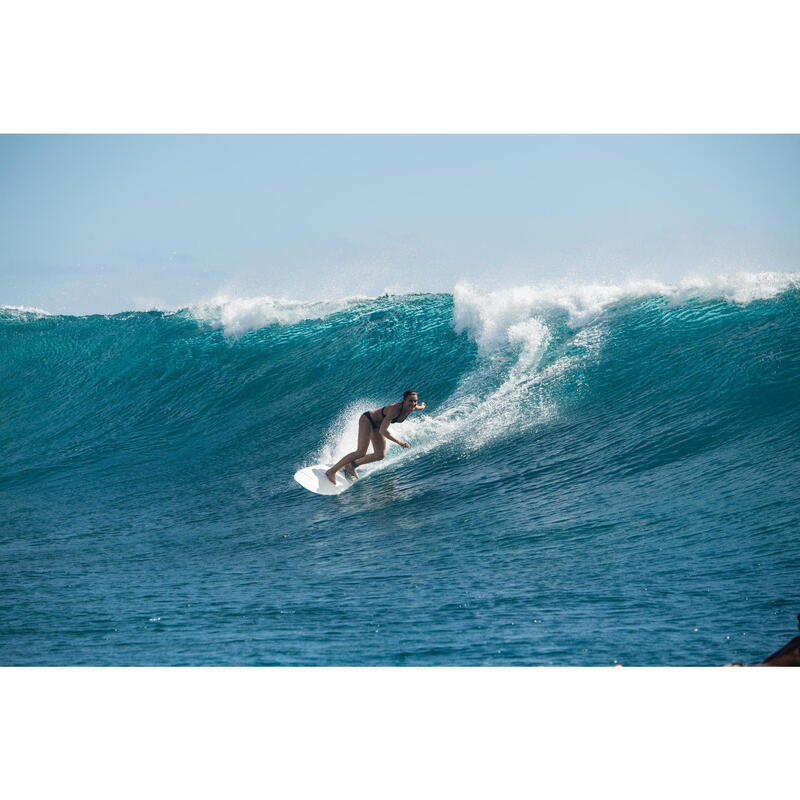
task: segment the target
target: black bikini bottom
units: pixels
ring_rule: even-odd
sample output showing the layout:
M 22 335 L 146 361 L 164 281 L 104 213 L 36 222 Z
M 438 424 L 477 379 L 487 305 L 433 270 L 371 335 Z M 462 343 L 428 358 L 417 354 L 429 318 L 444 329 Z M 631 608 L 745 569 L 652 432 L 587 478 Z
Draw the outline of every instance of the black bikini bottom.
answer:
M 373 430 L 377 430 L 381 427 L 380 426 L 375 424 L 373 420 L 369 411 L 367 411 L 361 416 L 366 416 L 370 423 L 373 429 Z

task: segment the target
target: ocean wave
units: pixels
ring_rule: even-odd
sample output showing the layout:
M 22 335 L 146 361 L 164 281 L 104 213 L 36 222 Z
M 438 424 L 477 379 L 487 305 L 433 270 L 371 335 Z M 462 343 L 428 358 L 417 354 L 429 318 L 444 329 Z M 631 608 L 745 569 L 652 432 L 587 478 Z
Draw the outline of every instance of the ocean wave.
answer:
M 179 312 L 129 312 L 112 316 L 52 317 L 40 309 L 18 306 L 1 308 L 10 335 L 4 343 L 3 377 L 10 396 L 6 417 L 19 425 L 6 431 L 8 438 L 23 437 L 19 452 L 34 459 L 38 447 L 76 452 L 87 446 L 80 432 L 89 419 L 107 426 L 89 436 L 92 448 L 136 425 L 158 431 L 173 444 L 185 432 L 240 430 L 246 421 L 274 413 L 284 420 L 277 433 L 289 437 L 314 427 L 313 440 L 293 456 L 298 464 L 336 460 L 355 447 L 359 413 L 398 399 L 391 394 L 414 385 L 429 408 L 397 427 L 399 435 L 415 441 L 412 458 L 431 451 L 476 452 L 501 439 L 522 436 L 563 416 L 582 397 L 596 398 L 601 405 L 627 402 L 632 386 L 642 393 L 635 413 L 646 419 L 664 413 L 649 394 L 655 381 L 664 402 L 703 417 L 714 391 L 747 393 L 749 385 L 785 385 L 792 364 L 789 343 L 796 334 L 797 274 L 742 273 L 714 278 L 686 278 L 672 285 L 653 281 L 522 286 L 487 292 L 460 283 L 451 295 L 404 295 L 375 298 L 351 297 L 314 301 L 220 296 Z M 410 456 L 391 448 L 380 470 Z M 221 330 L 226 338 L 238 339 L 236 348 L 211 333 Z M 770 338 L 742 333 L 761 330 L 769 324 Z M 753 303 L 770 300 L 767 316 Z M 14 325 L 24 320 L 25 336 Z
M 412 663 L 420 629 L 428 645 L 450 646 L 438 619 L 455 626 L 453 660 L 484 664 L 486 638 L 493 635 L 511 663 L 658 663 L 680 651 L 682 663 L 724 663 L 749 658 L 726 643 L 732 612 L 748 634 L 769 605 L 794 612 L 798 543 L 797 437 L 800 376 L 800 296 L 794 275 L 759 274 L 665 284 L 531 286 L 488 292 L 459 285 L 453 295 L 402 295 L 309 302 L 254 298 L 223 298 L 179 312 L 127 312 L 115 315 L 49 316 L 18 308 L 0 311 L 0 383 L 4 389 L 0 432 L 3 553 L 19 566 L 8 605 L 50 609 L 52 627 L 5 625 L 4 650 L 7 663 L 126 661 L 172 663 L 178 658 L 164 632 L 144 640 L 140 620 L 169 620 L 196 659 L 207 658 L 209 630 L 231 664 L 282 658 L 299 663 L 372 662 Z M 291 480 L 295 469 L 316 462 L 331 463 L 356 447 L 360 413 L 399 400 L 405 388 L 415 388 L 427 407 L 390 430 L 411 449 L 388 444 L 385 459 L 362 468 L 362 480 L 338 498 L 313 497 Z M 105 609 L 97 624 L 116 637 L 128 629 L 131 646 L 74 628 L 74 612 L 88 594 Z M 365 646 L 364 621 L 377 612 L 389 635 Z M 250 647 L 255 629 L 266 631 L 259 651 Z M 710 618 L 719 636 L 699 641 Z M 231 650 L 231 625 L 244 649 Z M 705 602 L 706 625 L 696 623 Z

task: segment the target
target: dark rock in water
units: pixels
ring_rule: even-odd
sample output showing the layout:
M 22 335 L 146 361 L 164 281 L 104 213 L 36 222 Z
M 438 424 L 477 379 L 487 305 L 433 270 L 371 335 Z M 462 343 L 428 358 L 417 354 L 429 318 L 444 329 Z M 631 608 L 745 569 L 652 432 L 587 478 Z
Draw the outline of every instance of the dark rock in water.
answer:
M 790 666 L 800 667 L 800 636 L 796 636 L 783 647 L 769 656 L 763 661 L 758 664 L 748 664 L 740 662 L 734 662 L 728 666 Z M 800 629 L 800 614 L 798 614 L 798 626 Z
M 780 649 L 766 658 L 761 664 L 763 666 L 800 666 L 800 636 L 796 636 L 788 643 Z M 800 628 L 800 614 L 798 614 L 798 623 Z

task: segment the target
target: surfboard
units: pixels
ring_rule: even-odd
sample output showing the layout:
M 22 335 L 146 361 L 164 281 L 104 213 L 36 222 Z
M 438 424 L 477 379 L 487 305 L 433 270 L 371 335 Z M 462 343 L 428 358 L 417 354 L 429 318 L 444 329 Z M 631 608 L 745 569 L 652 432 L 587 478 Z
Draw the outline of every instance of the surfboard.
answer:
M 335 495 L 340 494 L 352 486 L 357 480 L 346 473 L 344 469 L 336 473 L 336 484 L 331 483 L 324 472 L 332 466 L 323 463 L 299 469 L 294 475 L 295 480 L 306 489 L 314 493 L 325 495 Z

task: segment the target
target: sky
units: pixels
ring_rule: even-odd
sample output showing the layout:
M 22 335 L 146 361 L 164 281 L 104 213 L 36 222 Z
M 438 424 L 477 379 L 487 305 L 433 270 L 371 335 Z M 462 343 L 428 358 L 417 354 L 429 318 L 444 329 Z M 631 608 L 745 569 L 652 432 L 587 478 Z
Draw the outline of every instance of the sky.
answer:
M 688 274 L 748 271 L 797 271 L 800 260 L 800 135 L 4 135 L 0 137 L 0 305 L 32 306 L 54 313 L 111 313 L 123 310 L 182 307 L 223 295 L 314 299 L 413 291 L 450 292 L 458 281 L 491 289 L 564 280 L 613 281 L 634 276 L 673 281 Z

